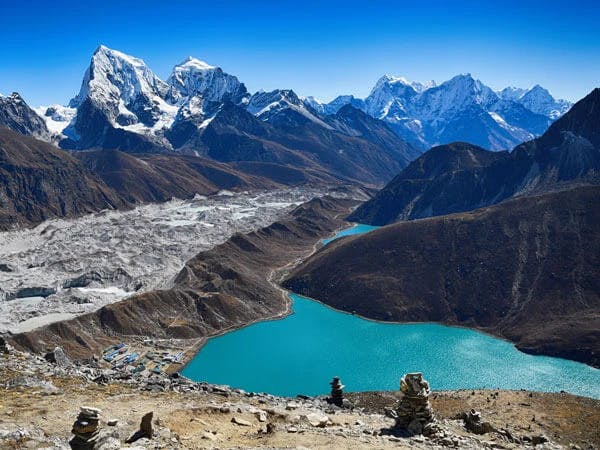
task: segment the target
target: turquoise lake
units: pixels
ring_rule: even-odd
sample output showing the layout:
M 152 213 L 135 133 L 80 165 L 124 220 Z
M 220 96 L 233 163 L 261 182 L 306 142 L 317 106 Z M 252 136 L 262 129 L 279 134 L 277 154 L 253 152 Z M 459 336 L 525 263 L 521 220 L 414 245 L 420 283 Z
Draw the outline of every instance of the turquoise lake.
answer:
M 376 229 L 380 227 L 376 226 L 361 224 L 357 224 L 353 226 L 340 231 L 334 236 L 330 238 L 324 239 L 322 241 L 323 244 L 327 244 L 336 239 L 340 238 L 344 236 L 359 234 L 363 234 Z
M 263 322 L 211 339 L 181 373 L 194 380 L 229 385 L 251 391 L 287 396 L 326 394 L 329 389 L 328 383 L 334 375 L 339 375 L 349 391 L 375 390 L 398 390 L 400 377 L 406 372 L 422 371 L 434 390 L 487 388 L 524 389 L 540 391 L 565 391 L 600 399 L 600 370 L 578 363 L 558 358 L 528 355 L 517 350 L 511 343 L 471 330 L 434 324 L 395 324 L 370 321 L 326 307 L 320 303 L 295 294 L 289 294 L 293 301 L 293 314 L 280 320 Z M 344 231 L 344 235 L 369 231 L 374 228 L 356 226 Z

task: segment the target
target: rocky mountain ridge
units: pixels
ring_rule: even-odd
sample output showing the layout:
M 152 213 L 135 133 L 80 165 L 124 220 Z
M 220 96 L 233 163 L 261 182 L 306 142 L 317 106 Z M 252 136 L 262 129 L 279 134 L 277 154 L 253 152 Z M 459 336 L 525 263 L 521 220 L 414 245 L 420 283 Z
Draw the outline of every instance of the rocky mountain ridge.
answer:
M 53 137 L 46 124 L 43 118 L 39 117 L 37 113 L 32 109 L 28 105 L 18 93 L 14 92 L 7 97 L 0 95 L 0 127 L 5 127 L 25 135 L 30 135 L 46 141 L 51 141 Z
M 173 198 L 190 199 L 197 195 L 213 195 L 224 189 L 234 191 L 276 189 L 286 186 L 339 184 L 339 180 L 318 167 L 300 170 L 288 165 L 273 163 L 223 163 L 203 157 L 177 154 L 172 155 L 156 154 L 135 155 L 114 150 L 80 151 L 69 153 L 46 142 L 0 127 L 0 231 L 36 224 L 48 219 L 60 217 L 74 217 L 107 209 L 127 209 L 140 204 L 152 202 L 164 202 Z
M 52 145 L 4 128 L 0 128 L 0 230 L 12 228 L 19 225 L 37 223 L 49 218 L 83 214 L 104 209 L 125 208 L 130 205 L 96 176 L 86 170 L 77 159 Z

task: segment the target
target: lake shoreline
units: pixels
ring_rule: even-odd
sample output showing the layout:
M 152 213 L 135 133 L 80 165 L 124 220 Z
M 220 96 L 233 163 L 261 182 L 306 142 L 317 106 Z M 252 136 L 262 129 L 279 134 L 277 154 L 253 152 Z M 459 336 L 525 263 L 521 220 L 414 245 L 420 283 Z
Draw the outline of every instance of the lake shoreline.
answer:
M 295 302 L 294 296 L 318 305 L 336 313 L 344 313 L 344 316 L 353 317 L 371 323 L 385 325 L 407 325 L 411 326 L 428 325 L 445 328 L 452 330 L 463 330 L 478 333 L 488 338 L 500 341 L 510 346 L 516 352 L 532 356 L 541 356 L 545 358 L 559 359 L 571 364 L 580 365 L 586 368 L 596 369 L 594 367 L 583 363 L 562 358 L 525 352 L 521 351 L 514 343 L 502 336 L 498 336 L 488 330 L 451 323 L 435 322 L 405 322 L 378 320 L 335 308 L 319 300 L 283 289 L 279 284 L 285 277 L 287 273 L 299 264 L 305 259 L 324 246 L 322 239 L 313 246 L 311 252 L 277 269 L 272 270 L 268 279 L 271 284 L 278 288 L 285 299 L 285 309 L 282 313 L 264 320 L 257 320 L 239 327 L 228 330 L 206 339 L 202 347 L 214 337 L 221 337 L 230 332 L 242 330 L 256 324 L 267 323 L 283 319 L 295 313 L 293 306 Z M 349 226 L 340 227 L 333 237 L 342 231 L 356 228 L 359 224 L 353 224 Z M 461 389 L 486 389 L 485 385 L 477 385 L 461 387 Z M 199 352 L 186 362 L 186 364 L 182 371 L 186 370 L 192 360 L 198 356 Z M 558 387 L 553 390 L 543 390 L 539 392 L 558 392 L 563 389 Z M 576 395 L 585 395 L 583 390 L 572 391 Z M 357 388 L 348 391 L 360 392 L 365 388 Z M 460 388 L 453 387 L 448 389 L 435 389 L 438 390 L 455 390 Z M 496 387 L 492 389 L 508 389 L 505 387 Z M 525 388 L 532 391 L 531 386 Z M 387 390 L 381 386 L 380 390 Z M 278 395 L 287 395 L 280 392 Z

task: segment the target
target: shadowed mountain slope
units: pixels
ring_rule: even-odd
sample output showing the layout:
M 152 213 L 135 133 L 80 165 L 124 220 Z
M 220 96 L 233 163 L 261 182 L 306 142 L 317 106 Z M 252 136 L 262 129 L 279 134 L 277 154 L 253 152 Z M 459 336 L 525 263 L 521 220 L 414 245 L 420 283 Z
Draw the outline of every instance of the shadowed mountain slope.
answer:
M 114 150 L 100 150 L 73 153 L 90 171 L 98 175 L 109 186 L 129 201 L 137 203 L 146 202 L 162 202 L 175 197 L 184 199 L 192 197 L 197 194 L 213 194 L 223 189 L 266 189 L 280 187 L 282 185 L 268 179 L 245 174 L 227 165 L 194 156 L 174 155 L 133 155 Z
M 127 207 L 129 203 L 111 189 L 97 177 L 85 169 L 79 161 L 68 153 L 58 149 L 50 144 L 20 134 L 4 128 L 0 128 L 0 229 L 8 229 L 17 225 L 26 225 L 36 223 L 50 218 L 77 215 L 107 209 Z

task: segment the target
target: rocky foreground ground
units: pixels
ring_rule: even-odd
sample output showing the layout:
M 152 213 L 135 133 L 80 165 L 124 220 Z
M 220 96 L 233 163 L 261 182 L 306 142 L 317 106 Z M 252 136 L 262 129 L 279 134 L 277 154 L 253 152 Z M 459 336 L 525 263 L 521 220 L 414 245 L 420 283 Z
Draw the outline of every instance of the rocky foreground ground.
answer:
M 591 449 L 600 447 L 600 401 L 566 394 L 549 394 L 520 391 L 456 391 L 434 392 L 429 396 L 434 422 L 426 436 L 396 429 L 394 415 L 402 409 L 397 406 L 400 392 L 345 393 L 345 406 L 340 408 L 329 403 L 325 397 L 282 398 L 266 394 L 247 393 L 239 389 L 193 382 L 182 377 L 157 375 L 150 379 L 127 377 L 121 380 L 116 372 L 87 365 L 76 365 L 59 353 L 54 363 L 40 357 L 10 349 L 7 353 L 0 352 L 0 448 L 40 448 L 69 449 L 74 423 L 79 416 L 76 430 L 90 431 L 87 417 L 98 415 L 97 425 L 91 425 L 95 449 L 136 448 L 141 449 L 262 448 L 494 448 L 574 448 Z M 469 422 L 470 410 L 481 412 L 481 424 Z M 324 392 L 329 380 L 324 380 Z

